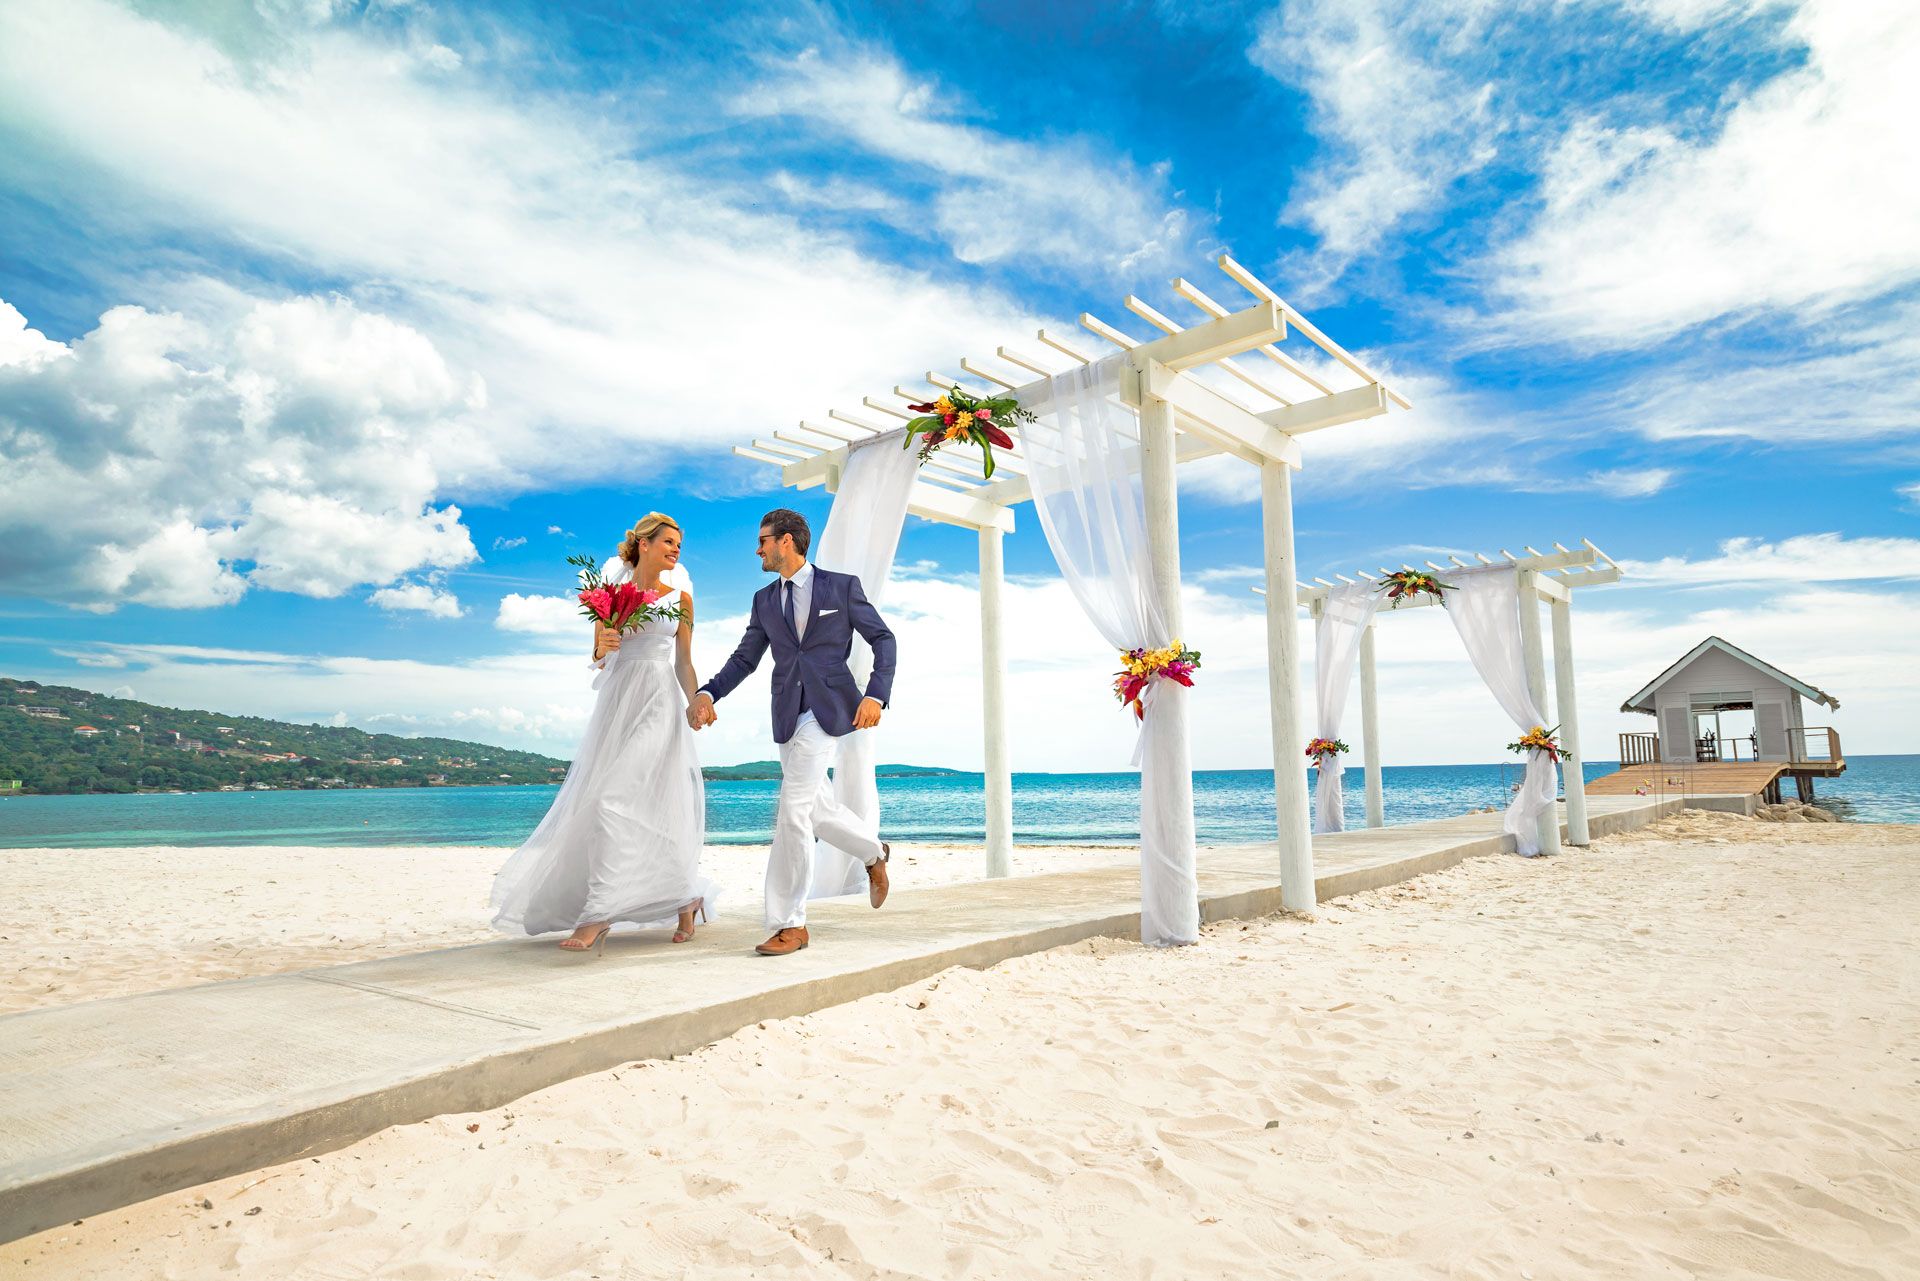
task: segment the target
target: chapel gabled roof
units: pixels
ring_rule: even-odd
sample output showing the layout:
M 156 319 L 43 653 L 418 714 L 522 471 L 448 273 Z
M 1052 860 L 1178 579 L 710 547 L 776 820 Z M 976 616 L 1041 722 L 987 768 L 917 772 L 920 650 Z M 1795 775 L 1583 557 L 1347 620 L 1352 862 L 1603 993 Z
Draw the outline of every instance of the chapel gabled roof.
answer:
M 1836 698 L 1733 645 L 1718 636 L 1709 636 L 1622 704 L 1620 710 L 1654 714 L 1652 696 L 1659 688 L 1696 659 L 1711 649 L 1717 649 L 1794 689 L 1805 697 L 1836 711 L 1841 705 Z

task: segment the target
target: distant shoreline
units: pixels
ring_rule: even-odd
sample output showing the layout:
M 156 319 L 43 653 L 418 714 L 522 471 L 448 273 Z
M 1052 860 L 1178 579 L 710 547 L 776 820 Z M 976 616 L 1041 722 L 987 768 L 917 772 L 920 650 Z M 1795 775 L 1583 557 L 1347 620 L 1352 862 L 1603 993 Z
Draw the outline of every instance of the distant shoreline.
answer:
M 0 789 L 0 799 L 30 796 L 188 795 L 276 792 L 359 791 L 442 791 L 499 789 L 521 787 L 559 787 L 560 781 L 515 780 L 511 781 L 356 783 L 309 786 L 289 785 L 228 785 L 206 788 L 138 788 L 123 791 Z M 707 782 L 737 782 L 778 781 L 781 776 L 777 763 L 768 768 L 764 762 L 737 766 L 703 767 L 703 779 Z M 897 766 L 877 768 L 875 778 L 925 778 L 978 776 L 976 772 L 940 767 Z

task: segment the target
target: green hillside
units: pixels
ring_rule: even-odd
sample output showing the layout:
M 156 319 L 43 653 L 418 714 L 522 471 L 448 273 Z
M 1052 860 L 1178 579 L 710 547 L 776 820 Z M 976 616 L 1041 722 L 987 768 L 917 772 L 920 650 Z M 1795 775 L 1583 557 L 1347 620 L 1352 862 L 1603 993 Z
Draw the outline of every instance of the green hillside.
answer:
M 494 785 L 559 782 L 568 763 L 555 758 L 468 741 L 368 733 L 355 728 L 299 724 L 197 710 L 172 709 L 77 689 L 0 678 L 0 792 L 73 793 L 266 787 L 284 788 Z
M 559 782 L 564 775 L 567 761 L 465 740 L 372 734 L 357 729 L 163 707 L 78 689 L 0 678 L 0 796 L 11 792 L 47 794 L 269 788 L 471 786 Z M 773 760 L 704 768 L 709 780 L 778 780 L 780 764 Z M 958 773 L 938 767 L 882 764 L 875 769 L 880 777 L 922 777 Z

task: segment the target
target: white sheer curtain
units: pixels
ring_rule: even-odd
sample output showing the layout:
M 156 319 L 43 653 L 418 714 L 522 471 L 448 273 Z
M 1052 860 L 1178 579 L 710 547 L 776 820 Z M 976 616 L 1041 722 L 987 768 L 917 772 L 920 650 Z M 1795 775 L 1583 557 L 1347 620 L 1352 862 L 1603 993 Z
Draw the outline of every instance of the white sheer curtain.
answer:
M 883 603 L 919 461 L 914 451 L 902 447 L 904 432 L 895 431 L 851 445 L 826 525 L 812 552 L 817 567 L 859 576 L 869 601 L 879 608 Z M 879 825 L 879 801 L 875 776 L 877 730 L 847 734 L 840 741 L 833 774 L 834 791 L 842 804 Z M 859 860 L 825 841 L 816 843 L 812 899 L 866 892 L 866 872 Z M 855 635 L 851 665 L 856 682 L 863 688 L 872 668 L 872 653 L 864 640 Z
M 1171 641 L 1153 584 L 1140 484 L 1141 449 L 1137 413 L 1118 398 L 1125 356 L 1115 356 L 1049 379 L 1022 402 L 1039 420 L 1021 429 L 1035 507 L 1053 554 L 1073 594 L 1100 635 L 1117 650 L 1162 647 Z M 1196 942 L 1199 925 L 1189 744 L 1154 710 L 1188 694 L 1173 682 L 1157 681 L 1149 692 L 1141 738 L 1141 939 L 1156 947 Z M 1130 714 L 1116 706 L 1116 718 Z
M 1352 675 L 1363 637 L 1384 597 L 1375 584 L 1365 582 L 1343 586 L 1327 594 L 1315 623 L 1317 716 L 1317 736 L 1338 741 Z M 1344 754 L 1320 759 L 1317 765 L 1314 831 L 1318 834 L 1343 831 L 1343 786 Z
M 1456 588 L 1443 594 L 1444 605 L 1474 665 L 1494 697 L 1521 732 L 1547 724 L 1529 689 L 1520 629 L 1518 571 L 1510 566 L 1452 572 L 1448 575 Z M 1525 775 L 1520 791 L 1506 811 L 1503 829 L 1514 836 L 1517 853 L 1528 856 L 1540 854 L 1539 829 L 1540 817 L 1554 806 L 1557 793 L 1556 768 L 1545 752 L 1529 752 Z

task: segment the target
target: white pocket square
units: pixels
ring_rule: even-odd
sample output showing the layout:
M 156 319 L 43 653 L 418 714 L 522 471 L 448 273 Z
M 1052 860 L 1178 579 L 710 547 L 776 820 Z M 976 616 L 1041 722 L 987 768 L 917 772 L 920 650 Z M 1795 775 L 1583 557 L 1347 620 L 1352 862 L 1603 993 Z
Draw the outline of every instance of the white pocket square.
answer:
M 835 614 L 839 612 L 837 609 L 823 609 L 819 611 L 819 615 L 823 617 Z

